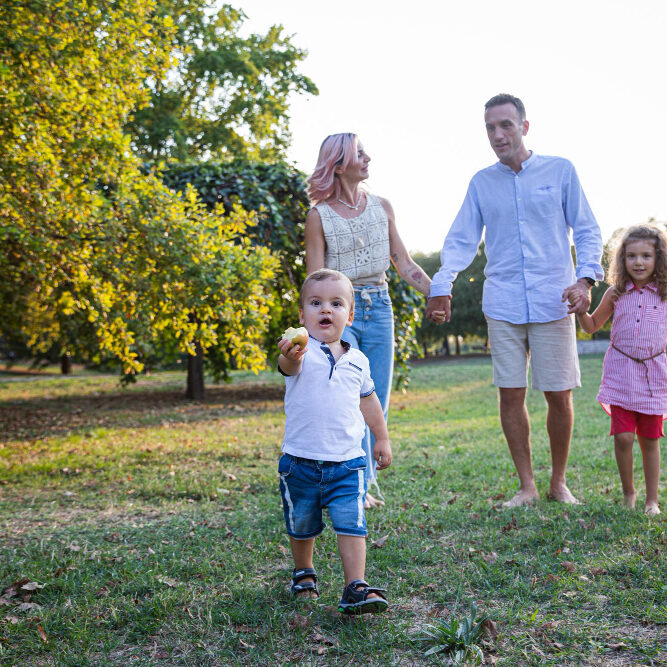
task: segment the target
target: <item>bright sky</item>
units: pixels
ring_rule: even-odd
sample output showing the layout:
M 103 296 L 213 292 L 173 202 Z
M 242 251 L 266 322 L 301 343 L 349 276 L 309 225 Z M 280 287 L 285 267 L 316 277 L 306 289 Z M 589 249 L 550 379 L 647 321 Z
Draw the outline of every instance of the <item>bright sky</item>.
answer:
M 644 222 L 650 217 L 667 222 L 667 95 L 665 45 L 667 6 L 665 0 L 516 0 L 506 3 L 488 0 L 433 1 L 361 0 L 230 0 L 248 15 L 247 28 L 264 32 L 271 24 L 282 24 L 295 45 L 310 52 L 299 71 L 313 79 L 321 91 L 318 97 L 294 97 L 291 109 L 292 146 L 287 156 L 308 174 L 313 170 L 320 143 L 328 134 L 345 131 L 357 132 L 371 158 L 369 188 L 392 201 L 400 234 L 409 250 L 439 251 L 445 235 L 460 206 L 473 173 L 495 162 L 483 125 L 483 103 L 494 94 L 506 91 L 523 99 L 530 124 L 525 146 L 540 154 L 564 156 L 573 162 L 606 240 L 617 227 Z

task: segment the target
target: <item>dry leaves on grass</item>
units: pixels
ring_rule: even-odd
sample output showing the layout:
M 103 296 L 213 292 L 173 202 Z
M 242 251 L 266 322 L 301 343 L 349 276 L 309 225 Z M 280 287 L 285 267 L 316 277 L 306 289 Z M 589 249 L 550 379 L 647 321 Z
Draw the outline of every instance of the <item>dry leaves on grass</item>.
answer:
M 498 555 L 497 553 L 492 551 L 493 552 L 487 553 L 489 554 L 482 552 L 482 557 L 488 564 L 492 564 L 496 562 L 498 559 Z
M 510 532 L 512 530 L 519 530 L 518 525 L 515 517 L 513 515 L 512 518 L 510 522 L 501 528 L 501 533 L 505 534 L 506 533 Z
M 562 567 L 569 572 L 573 573 L 575 570 L 575 565 L 573 562 L 569 561 L 561 561 L 561 567 Z

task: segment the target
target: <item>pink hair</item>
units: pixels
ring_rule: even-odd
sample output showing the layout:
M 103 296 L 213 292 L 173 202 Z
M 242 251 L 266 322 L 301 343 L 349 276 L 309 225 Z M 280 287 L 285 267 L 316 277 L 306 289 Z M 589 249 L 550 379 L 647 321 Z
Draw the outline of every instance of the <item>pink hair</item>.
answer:
M 341 189 L 340 181 L 334 172 L 335 168 L 341 166 L 344 170 L 356 156 L 358 138 L 356 134 L 350 133 L 341 133 L 328 136 L 321 144 L 317 164 L 311 176 L 307 180 L 308 186 L 307 193 L 313 206 L 332 197 L 339 197 Z

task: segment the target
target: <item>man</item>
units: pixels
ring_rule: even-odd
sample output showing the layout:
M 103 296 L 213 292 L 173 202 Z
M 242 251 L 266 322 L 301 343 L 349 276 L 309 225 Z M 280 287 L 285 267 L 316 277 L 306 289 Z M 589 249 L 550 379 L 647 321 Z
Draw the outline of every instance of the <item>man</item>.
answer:
M 539 498 L 532 469 L 529 419 L 526 407 L 527 363 L 530 356 L 533 388 L 544 392 L 548 407 L 547 426 L 553 463 L 548 497 L 567 503 L 578 502 L 567 487 L 565 474 L 574 419 L 571 391 L 580 381 L 573 313 L 588 312 L 591 287 L 604 276 L 600 262 L 602 243 L 600 231 L 571 163 L 563 158 L 537 155 L 525 148 L 524 139 L 529 127 L 522 101 L 503 93 L 490 99 L 485 106 L 485 120 L 488 139 L 500 162 L 480 171 L 472 179 L 462 206 L 446 238 L 441 255 L 441 268 L 433 279 L 425 316 L 434 321 L 436 311 L 444 310 L 447 322 L 451 315 L 451 286 L 458 273 L 471 263 L 485 229 L 485 247 L 488 260 L 482 307 L 487 320 L 494 372 L 494 384 L 498 387 L 501 424 L 520 480 L 520 491 L 504 505 L 511 507 L 530 504 Z M 576 277 L 571 255 L 570 230 L 573 237 L 577 259 Z

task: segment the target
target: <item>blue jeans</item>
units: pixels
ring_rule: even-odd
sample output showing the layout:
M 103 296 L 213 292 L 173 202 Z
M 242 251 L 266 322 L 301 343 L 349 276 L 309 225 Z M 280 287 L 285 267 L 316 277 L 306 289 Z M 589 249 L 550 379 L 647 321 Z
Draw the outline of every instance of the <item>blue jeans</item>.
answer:
M 367 286 L 355 287 L 354 321 L 351 326 L 346 327 L 342 338 L 364 353 L 369 360 L 371 375 L 375 385 L 375 390 L 381 405 L 386 422 L 387 418 L 393 373 L 394 351 L 394 324 L 393 311 L 387 287 Z M 362 445 L 368 461 L 365 476 L 367 487 L 376 480 L 376 463 L 373 457 L 375 438 L 367 426 Z
M 322 517 L 322 508 L 327 507 L 335 534 L 363 537 L 367 536 L 367 529 L 364 508 L 365 493 L 364 470 L 366 465 L 364 456 L 340 462 L 319 461 L 297 457 L 284 453 L 279 460 L 280 488 L 285 520 L 288 534 L 296 540 L 305 540 L 318 536 L 325 527 Z

